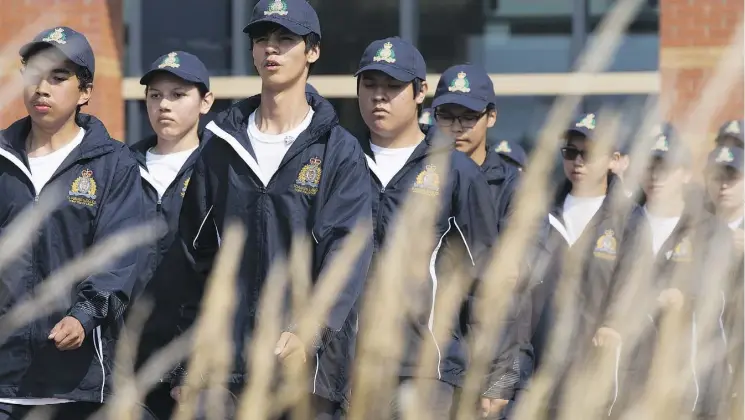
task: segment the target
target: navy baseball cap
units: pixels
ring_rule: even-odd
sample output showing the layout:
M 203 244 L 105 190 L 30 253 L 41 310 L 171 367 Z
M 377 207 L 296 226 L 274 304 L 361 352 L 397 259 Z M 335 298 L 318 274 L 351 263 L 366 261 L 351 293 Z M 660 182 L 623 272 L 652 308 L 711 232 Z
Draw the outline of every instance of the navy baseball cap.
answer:
M 140 85 L 148 85 L 153 77 L 158 73 L 169 73 L 188 82 L 195 84 L 202 85 L 208 90 L 210 89 L 210 83 L 208 70 L 202 61 L 194 55 L 183 51 L 174 51 L 160 57 L 153 62 L 149 70 L 144 74 L 140 80 Z
M 410 43 L 398 37 L 391 37 L 385 39 L 373 41 L 365 50 L 359 63 L 358 69 L 354 76 L 357 77 L 362 73 L 368 71 L 380 71 L 399 81 L 408 83 L 417 78 L 424 80 L 426 79 L 426 63 L 421 53 Z
M 597 125 L 596 114 L 592 113 L 587 114 L 582 114 L 574 120 L 574 122 L 568 127 L 564 136 L 568 136 L 573 133 L 578 133 L 583 135 L 589 139 L 593 139 L 595 130 Z
M 40 45 L 49 45 L 59 50 L 68 59 L 75 64 L 86 69 L 94 76 L 95 70 L 95 57 L 91 46 L 87 39 L 83 34 L 65 26 L 47 29 L 38 34 L 31 42 L 26 44 L 20 49 L 19 54 L 23 57 L 34 48 Z
M 690 162 L 690 152 L 686 144 L 682 140 L 672 125 L 668 123 L 662 123 L 653 128 L 652 138 L 651 157 L 661 159 L 671 163 L 684 165 Z
M 718 166 L 730 167 L 742 173 L 743 169 L 744 156 L 743 155 L 743 148 L 738 147 L 718 146 L 709 154 L 708 163 L 709 167 Z
M 490 78 L 484 69 L 473 65 L 458 65 L 449 68 L 443 72 L 437 86 L 432 105 L 434 108 L 447 104 L 453 104 L 460 105 L 474 111 L 482 111 L 490 104 L 496 105 L 496 97 L 493 84 Z
M 525 167 L 525 164 L 527 160 L 527 155 L 524 149 L 517 143 L 506 140 L 501 140 L 494 149 L 494 151 L 509 160 L 521 167 Z
M 743 120 L 731 120 L 724 123 L 720 128 L 715 142 L 719 145 L 726 138 L 732 138 L 738 141 L 738 145 L 742 148 L 745 142 L 743 138 L 743 129 L 745 128 L 743 124 Z
M 251 30 L 261 23 L 268 22 L 274 23 L 285 28 L 296 35 L 303 36 L 314 33 L 320 38 L 321 34 L 320 22 L 316 12 L 310 4 L 305 0 L 260 0 L 253 9 L 249 23 L 242 32 L 250 34 Z

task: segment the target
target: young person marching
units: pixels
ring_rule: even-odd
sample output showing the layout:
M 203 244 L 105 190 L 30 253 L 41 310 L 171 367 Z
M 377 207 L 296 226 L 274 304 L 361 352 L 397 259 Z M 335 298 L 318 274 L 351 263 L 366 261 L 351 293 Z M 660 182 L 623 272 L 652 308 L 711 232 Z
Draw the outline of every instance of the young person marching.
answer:
M 731 264 L 733 276 L 725 291 L 726 298 L 721 301 L 727 305 L 722 313 L 721 325 L 725 328 L 725 335 L 728 347 L 727 354 L 732 375 L 730 383 L 733 388 L 724 395 L 734 395 L 735 400 L 731 401 L 731 407 L 742 407 L 742 392 L 737 389 L 742 382 L 743 368 L 743 331 L 745 330 L 743 317 L 745 305 L 743 291 L 744 266 L 743 261 L 743 230 L 745 226 L 743 219 L 745 204 L 743 178 L 743 161 L 745 160 L 743 148 L 736 145 L 728 146 L 720 145 L 711 152 L 705 174 L 710 210 L 720 222 L 728 225 L 732 233 L 731 243 L 734 249 Z M 738 133 L 740 144 L 742 143 L 742 134 Z
M 621 183 L 610 170 L 612 161 L 618 156 L 611 147 L 607 153 L 598 152 L 595 114 L 586 114 L 579 117 L 565 132 L 564 145 L 561 150 L 565 178 L 559 188 L 549 216 L 550 229 L 546 245 L 551 257 L 546 276 L 533 291 L 532 339 L 535 355 L 535 369 L 540 370 L 551 334 L 555 332 L 559 314 L 554 299 L 558 289 L 558 281 L 570 282 L 576 292 L 574 306 L 578 310 L 572 321 L 571 342 L 577 344 L 567 355 L 553 395 L 548 404 L 550 415 L 556 416 L 562 404 L 561 400 L 568 384 L 568 374 L 593 354 L 593 345 L 612 345 L 618 334 L 602 326 L 609 294 L 622 279 L 620 268 L 624 267 L 634 242 L 632 233 L 643 220 L 641 209 L 629 200 L 622 191 Z
M 372 175 L 373 207 L 375 226 L 375 248 L 382 249 L 401 204 L 409 194 L 423 193 L 443 201 L 443 207 L 435 225 L 437 235 L 446 243 L 465 246 L 473 258 L 466 263 L 479 265 L 479 260 L 490 257 L 490 249 L 497 235 L 497 218 L 488 184 L 480 174 L 479 167 L 464 154 L 453 150 L 452 145 L 434 145 L 436 128 L 432 127 L 424 133 L 419 129 L 418 112 L 427 92 L 426 67 L 423 57 L 415 47 L 400 38 L 395 37 L 372 42 L 364 51 L 357 73 L 360 112 L 370 132 L 370 140 L 362 142 Z M 458 339 L 447 343 L 433 343 L 434 295 L 420 296 L 428 313 L 422 315 L 423 323 L 410 323 L 405 331 L 407 341 L 401 363 L 398 399 L 393 401 L 394 416 L 400 416 L 406 402 L 401 396 L 411 388 L 417 370 L 419 350 L 423 345 L 435 345 L 439 356 L 438 364 L 430 368 L 428 379 L 432 382 L 434 393 L 427 401 L 436 418 L 449 418 L 457 388 L 461 387 L 468 365 L 465 328 L 454 326 L 451 334 Z M 450 154 L 450 166 L 447 181 L 441 184 L 437 169 L 428 164 L 428 157 L 437 153 Z M 496 410 L 503 405 L 500 382 L 495 380 L 484 394 L 485 411 Z M 514 350 L 508 342 L 500 362 L 498 377 L 513 375 Z M 438 247 L 433 250 L 433 262 L 441 258 L 443 250 Z M 433 285 L 437 284 L 437 267 L 430 269 Z
M 437 127 L 455 139 L 455 148 L 466 154 L 480 167 L 490 186 L 499 219 L 498 229 L 501 233 L 505 230 L 510 206 L 520 172 L 513 166 L 508 164 L 502 156 L 487 146 L 487 130 L 495 125 L 497 116 L 496 98 L 492 81 L 484 69 L 474 65 L 458 65 L 449 68 L 443 73 L 437 87 L 432 105 L 435 110 L 434 116 Z
M 4 314 L 17 302 L 33 297 L 46 278 L 113 233 L 136 226 L 145 220 L 138 166 L 125 145 L 111 138 L 98 118 L 78 112 L 91 99 L 95 66 L 94 54 L 84 35 L 68 27 L 57 27 L 42 32 L 20 50 L 23 82 L 23 99 L 28 115 L 0 132 L 0 188 L 3 192 L 0 226 L 8 227 L 24 209 L 56 190 L 64 193 L 64 199 L 42 224 L 28 250 L 2 274 L 0 284 L 3 290 L 1 310 Z M 101 407 L 111 388 L 111 356 L 116 344 L 113 331 L 120 323 L 144 255 L 138 249 L 107 265 L 106 270 L 89 276 L 59 297 L 68 305 L 15 331 L 0 346 L 0 419 L 21 419 L 36 405 L 55 405 L 57 419 L 85 419 Z
M 650 268 L 642 271 L 650 277 L 645 283 L 646 301 L 641 297 L 636 300 L 636 308 L 648 314 L 649 326 L 629 354 L 625 373 L 621 375 L 621 396 L 616 407 L 617 417 L 642 399 L 654 356 L 660 317 L 663 312 L 676 309 L 686 312 L 685 318 L 691 320 L 683 338 L 676 342 L 681 356 L 675 361 L 688 376 L 683 377 L 683 413 L 694 413 L 694 418 L 716 418 L 719 414 L 723 387 L 719 385 L 727 382 L 728 372 L 725 355 L 726 334 L 717 310 L 718 319 L 709 320 L 706 324 L 718 326 L 713 336 L 704 338 L 697 330 L 705 325 L 697 310 L 702 300 L 715 299 L 724 314 L 725 293 L 720 289 L 714 289 L 720 280 L 712 277 L 717 271 L 711 264 L 719 259 L 720 247 L 727 249 L 729 236 L 725 225 L 705 211 L 698 195 L 691 195 L 687 188 L 691 177 L 690 170 L 691 156 L 686 146 L 669 125 L 664 125 L 656 135 L 642 183 L 643 196 L 641 202 L 647 221 L 646 249 L 651 247 L 652 256 Z M 705 357 L 707 361 L 703 363 L 697 353 L 697 348 L 710 347 L 713 351 Z M 635 259 L 634 264 L 643 264 L 642 259 Z M 624 315 L 624 322 L 629 322 L 630 317 Z
M 370 223 L 371 213 L 370 181 L 363 152 L 355 138 L 340 126 L 332 105 L 319 95 L 305 92 L 308 74 L 320 55 L 321 30 L 316 11 L 304 0 L 261 0 L 254 6 L 250 22 L 244 30 L 251 39 L 254 64 L 262 81 L 261 94 L 238 103 L 219 115 L 207 125 L 203 142 L 182 207 L 179 234 L 192 264 L 206 277 L 220 244 L 221 233 L 230 219 L 242 220 L 247 230 L 247 239 L 238 278 L 239 303 L 234 326 L 235 363 L 230 389 L 237 393 L 246 381 L 245 345 L 249 344 L 261 293 L 270 267 L 279 258 L 289 254 L 294 235 L 306 235 L 313 240 L 312 280 L 316 281 L 329 266 L 349 233 L 359 223 Z M 276 356 L 283 361 L 295 358 L 307 361 L 312 376 L 308 381 L 314 413 L 317 417 L 339 415 L 347 399 L 348 377 L 356 332 L 356 301 L 363 287 L 372 251 L 370 246 L 360 258 L 313 341 L 304 343 L 293 333 L 296 320 L 290 320 L 283 331 L 277 331 Z
M 164 219 L 168 227 L 168 234 L 150 247 L 147 267 L 141 274 L 134 294 L 135 298 L 141 294 L 153 300 L 153 311 L 146 323 L 141 335 L 137 357 L 136 368 L 140 367 L 156 351 L 167 344 L 178 335 L 177 327 L 180 311 L 179 287 L 174 287 L 175 272 L 179 268 L 172 258 L 164 258 L 176 235 L 181 205 L 189 183 L 200 142 L 198 128 L 200 117 L 209 111 L 214 99 L 210 91 L 209 74 L 204 64 L 195 56 L 186 52 L 174 51 L 162 56 L 153 62 L 149 71 L 141 78 L 140 83 L 145 86 L 145 93 L 148 116 L 155 134 L 131 146 L 139 165 L 148 216 Z M 147 396 L 146 405 L 161 419 L 169 419 L 175 402 L 170 395 L 170 383 L 164 380 Z

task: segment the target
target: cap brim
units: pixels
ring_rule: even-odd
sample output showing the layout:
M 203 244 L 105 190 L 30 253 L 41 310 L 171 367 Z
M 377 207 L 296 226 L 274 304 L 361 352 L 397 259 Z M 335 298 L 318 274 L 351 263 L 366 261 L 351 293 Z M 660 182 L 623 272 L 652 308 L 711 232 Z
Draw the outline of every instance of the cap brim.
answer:
M 399 81 L 408 83 L 414 80 L 416 76 L 409 72 L 393 66 L 392 65 L 377 63 L 373 63 L 365 66 L 361 68 L 355 73 L 355 77 L 359 76 L 361 73 L 369 71 L 378 71 L 382 72 L 395 79 Z
M 209 85 L 199 78 L 187 72 L 181 70 L 177 68 L 167 68 L 150 70 L 141 77 L 140 82 L 141 85 L 148 85 L 154 76 L 158 74 L 165 73 L 171 74 L 187 82 L 196 84 L 200 84 L 204 86 L 209 90 Z
M 274 23 L 299 36 L 304 36 L 313 32 L 312 30 L 289 19 L 279 16 L 272 15 L 254 21 L 245 26 L 243 30 L 244 33 L 250 33 L 251 29 L 262 23 Z
M 51 47 L 55 48 L 61 52 L 66 58 L 75 64 L 82 67 L 87 67 L 87 66 L 80 57 L 80 53 L 76 54 L 69 50 L 69 48 L 59 44 L 43 41 L 37 41 L 28 43 L 21 47 L 19 51 L 19 55 L 23 57 L 32 49 L 37 46 L 42 45 Z
M 468 95 L 453 93 L 446 93 L 433 99 L 432 105 L 433 109 L 442 105 L 451 104 L 459 105 L 473 111 L 480 112 L 486 109 L 489 104 L 487 100 L 466 96 Z

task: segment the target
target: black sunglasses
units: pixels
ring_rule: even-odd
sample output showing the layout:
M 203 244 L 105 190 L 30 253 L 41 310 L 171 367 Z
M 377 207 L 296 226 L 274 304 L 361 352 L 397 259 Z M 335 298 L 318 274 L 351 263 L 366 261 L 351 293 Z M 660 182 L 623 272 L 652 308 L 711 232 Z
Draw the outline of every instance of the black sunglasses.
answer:
M 580 155 L 585 162 L 588 158 L 589 151 L 585 150 L 580 150 L 575 148 L 569 147 L 564 147 L 560 149 L 562 156 L 564 160 L 573 161 Z

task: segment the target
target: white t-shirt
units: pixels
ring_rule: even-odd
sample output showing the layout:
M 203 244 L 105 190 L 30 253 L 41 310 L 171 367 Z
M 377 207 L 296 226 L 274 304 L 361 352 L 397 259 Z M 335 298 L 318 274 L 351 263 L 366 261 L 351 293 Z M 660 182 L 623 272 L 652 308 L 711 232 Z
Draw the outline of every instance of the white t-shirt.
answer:
M 81 144 L 85 134 L 85 130 L 81 128 L 79 132 L 73 140 L 61 148 L 46 155 L 37 157 L 30 157 L 28 158 L 32 180 L 37 196 L 44 186 L 51 178 L 62 163 L 67 157 L 77 146 Z M 0 403 L 8 404 L 34 406 L 58 404 L 73 402 L 72 400 L 53 398 L 0 398 Z
M 376 163 L 379 170 L 376 174 L 380 179 L 384 188 L 391 180 L 404 166 L 418 145 L 402 148 L 384 148 L 371 143 L 370 146 L 375 158 Z
M 163 155 L 154 153 L 151 149 L 146 152 L 146 163 L 149 174 L 153 176 L 154 186 L 158 193 L 158 197 L 162 197 L 167 189 L 173 182 L 181 169 L 196 148 L 197 147 L 187 150 Z
M 259 131 L 255 121 L 256 115 L 256 110 L 249 117 L 247 132 L 261 171 L 260 177 L 265 185 L 267 185 L 277 170 L 284 156 L 298 136 L 309 127 L 315 112 L 310 108 L 308 113 L 300 124 L 293 129 L 281 134 L 267 134 Z
M 651 227 L 653 247 L 654 254 L 657 255 L 662 246 L 668 239 L 674 230 L 680 220 L 680 216 L 672 217 L 661 217 L 651 214 L 645 205 L 644 209 L 646 216 L 649 221 Z
M 563 205 L 563 216 L 570 246 L 574 244 L 579 238 L 587 225 L 603 204 L 605 196 L 593 197 L 578 197 L 568 194 Z
M 33 185 L 38 196 L 45 184 L 49 181 L 56 171 L 67 157 L 77 146 L 81 144 L 86 131 L 81 128 L 75 138 L 67 144 L 55 151 L 46 155 L 37 157 L 30 157 L 28 158 Z

